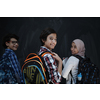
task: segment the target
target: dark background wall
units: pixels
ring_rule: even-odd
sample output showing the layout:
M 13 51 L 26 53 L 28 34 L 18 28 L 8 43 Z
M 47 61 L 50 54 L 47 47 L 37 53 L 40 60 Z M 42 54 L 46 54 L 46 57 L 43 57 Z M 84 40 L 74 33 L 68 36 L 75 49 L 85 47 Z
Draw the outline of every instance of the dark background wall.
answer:
M 57 53 L 61 58 L 64 57 L 68 56 L 72 53 L 70 51 L 71 43 L 74 39 L 79 38 L 83 40 L 86 46 L 86 55 L 90 57 L 93 63 L 94 62 L 100 69 L 100 62 L 99 64 L 100 58 L 100 22 L 100 18 L 96 17 L 98 18 L 87 17 L 89 18 L 83 17 L 85 18 L 79 17 L 81 18 L 73 17 L 12 17 L 7 17 L 3 18 L 0 18 L 0 57 L 4 52 L 4 50 L 1 44 L 1 40 L 4 35 L 8 32 L 16 34 L 20 37 L 19 46 L 18 51 L 17 49 L 16 53 L 20 62 L 21 66 L 23 65 L 23 62 L 28 54 L 32 52 L 38 52 L 41 44 L 39 38 L 41 32 L 44 28 L 49 27 L 53 28 L 57 32 L 58 36 L 58 41 L 57 45 L 53 51 Z

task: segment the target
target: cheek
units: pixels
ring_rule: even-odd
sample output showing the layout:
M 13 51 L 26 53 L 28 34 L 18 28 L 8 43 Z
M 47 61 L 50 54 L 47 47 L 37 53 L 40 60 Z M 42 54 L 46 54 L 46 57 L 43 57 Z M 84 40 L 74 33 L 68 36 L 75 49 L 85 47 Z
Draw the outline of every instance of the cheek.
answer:
M 11 45 L 10 43 L 9 47 L 13 47 L 12 43 Z
M 76 53 L 78 53 L 78 50 L 76 48 Z
M 72 48 L 69 49 L 72 51 Z
M 19 44 L 15 44 L 18 46 L 19 46 Z
M 73 49 L 74 48 L 70 48 L 71 52 Z
M 57 41 L 55 41 L 55 46 L 57 43 Z

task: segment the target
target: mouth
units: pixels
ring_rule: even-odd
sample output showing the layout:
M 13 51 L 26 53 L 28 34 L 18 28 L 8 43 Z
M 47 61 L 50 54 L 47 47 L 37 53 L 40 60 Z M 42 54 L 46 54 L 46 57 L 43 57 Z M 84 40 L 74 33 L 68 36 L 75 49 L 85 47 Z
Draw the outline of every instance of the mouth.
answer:
M 51 46 L 56 46 L 53 44 L 51 44 Z
M 14 47 L 16 49 L 19 47 Z

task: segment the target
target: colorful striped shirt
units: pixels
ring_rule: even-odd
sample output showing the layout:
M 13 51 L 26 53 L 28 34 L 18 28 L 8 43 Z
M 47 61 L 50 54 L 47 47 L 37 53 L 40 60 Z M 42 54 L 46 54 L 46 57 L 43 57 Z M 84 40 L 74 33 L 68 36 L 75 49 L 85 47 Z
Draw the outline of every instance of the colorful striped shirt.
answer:
M 43 57 L 43 58 L 48 69 L 50 79 L 50 83 L 51 82 L 54 84 L 59 84 L 61 81 L 61 76 L 59 72 L 58 73 L 57 62 L 56 61 L 51 54 L 45 54 Z M 52 54 L 52 51 L 51 51 L 47 48 L 43 46 L 40 47 L 39 55 L 40 55 L 44 52 L 51 52 Z

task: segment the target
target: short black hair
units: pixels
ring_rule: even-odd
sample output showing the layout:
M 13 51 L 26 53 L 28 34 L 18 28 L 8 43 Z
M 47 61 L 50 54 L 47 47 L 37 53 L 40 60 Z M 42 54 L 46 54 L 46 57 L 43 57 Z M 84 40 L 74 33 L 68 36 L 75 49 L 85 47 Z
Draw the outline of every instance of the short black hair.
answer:
M 55 33 L 57 35 L 56 31 L 54 29 L 50 28 L 45 28 L 41 33 L 40 37 L 40 41 L 41 41 L 43 47 L 44 44 L 42 40 L 46 41 L 48 35 L 53 34 L 51 33 Z
M 18 42 L 19 38 L 17 35 L 10 33 L 6 34 L 2 39 L 2 45 L 4 48 L 8 48 L 7 47 L 5 43 L 9 41 L 10 41 L 11 38 L 15 38 Z

